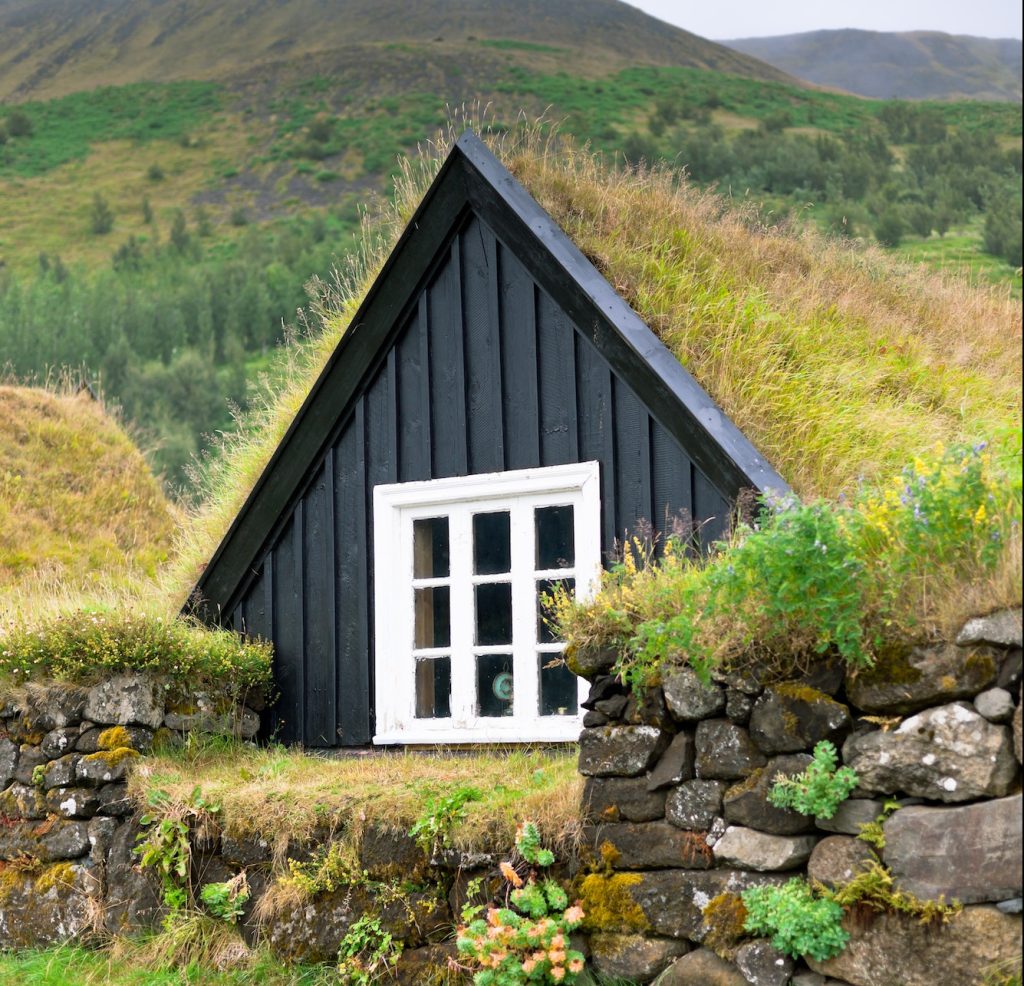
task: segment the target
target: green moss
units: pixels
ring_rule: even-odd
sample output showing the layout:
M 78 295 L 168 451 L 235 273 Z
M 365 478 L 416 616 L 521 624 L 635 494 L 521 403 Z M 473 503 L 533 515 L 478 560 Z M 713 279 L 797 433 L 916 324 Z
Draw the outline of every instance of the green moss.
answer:
M 942 896 L 937 900 L 923 900 L 911 894 L 897 889 L 888 870 L 878 862 L 873 862 L 870 867 L 845 884 L 838 886 L 832 891 L 820 884 L 815 885 L 816 890 L 846 908 L 861 907 L 880 912 L 884 911 L 900 913 L 917 918 L 923 923 L 943 923 L 962 910 L 962 905 L 957 901 L 947 904 Z
M 911 684 L 920 680 L 922 673 L 919 669 L 910 664 L 909 658 L 913 648 L 911 644 L 899 641 L 887 641 L 878 648 L 874 665 L 869 669 L 862 670 L 858 676 L 864 684 Z
M 617 873 L 612 875 L 600 874 L 589 874 L 577 882 L 577 893 L 585 914 L 583 926 L 586 930 L 621 931 L 648 931 L 651 926 L 646 914 L 630 893 L 630 889 L 640 884 L 644 878 L 639 873 Z
M 45 894 L 54 887 L 66 888 L 74 884 L 75 872 L 71 864 L 65 860 L 48 866 L 36 878 L 34 889 L 35 893 L 39 895 Z
M 964 668 L 974 676 L 981 678 L 989 678 L 995 675 L 997 668 L 996 663 L 992 655 L 983 650 L 974 650 L 969 653 L 964 662 Z
M 728 788 L 724 796 L 727 799 L 734 798 L 755 789 L 760 781 L 766 768 L 757 768 L 747 777 Z
M 114 769 L 126 760 L 140 758 L 139 752 L 129 747 L 121 747 L 110 750 L 101 750 L 83 757 L 83 761 L 96 762 L 102 762 Z
M 129 734 L 123 726 L 118 725 L 102 731 L 97 738 L 97 748 L 101 751 L 112 751 L 118 749 L 133 749 L 134 747 Z
M 823 692 L 800 682 L 785 682 L 771 687 L 775 692 L 785 698 L 790 698 L 812 704 L 839 705 L 835 700 Z

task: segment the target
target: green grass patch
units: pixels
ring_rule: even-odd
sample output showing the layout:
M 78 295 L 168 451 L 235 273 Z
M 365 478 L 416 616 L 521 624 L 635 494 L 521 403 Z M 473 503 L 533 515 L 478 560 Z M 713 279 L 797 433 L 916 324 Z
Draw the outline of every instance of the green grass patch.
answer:
M 27 177 L 42 174 L 70 161 L 84 158 L 94 142 L 122 139 L 145 143 L 155 140 L 180 140 L 207 123 L 222 106 L 222 92 L 216 84 L 205 82 L 144 83 L 114 87 L 104 87 L 51 100 L 19 104 L 18 109 L 32 121 L 32 135 L 9 140 L 0 146 L 0 175 Z
M 51 616 L 37 622 L 16 623 L 0 631 L 0 681 L 17 684 L 36 679 L 53 679 L 89 682 L 123 671 L 152 672 L 190 686 L 230 683 L 237 690 L 268 685 L 271 678 L 271 651 L 268 643 L 243 640 L 234 632 L 206 628 L 181 619 L 167 619 L 139 614 L 83 610 Z
M 512 39 L 485 39 L 478 42 L 481 46 L 502 50 L 511 50 L 531 52 L 554 53 L 565 53 L 567 49 L 540 43 L 523 41 Z
M 1001 259 L 984 251 L 981 226 L 979 221 L 954 230 L 941 237 L 934 234 L 926 238 L 908 236 L 893 252 L 909 262 L 920 263 L 933 270 L 963 274 L 976 283 L 1009 286 L 1014 298 L 1022 298 L 1022 276 L 1020 267 L 1013 267 Z

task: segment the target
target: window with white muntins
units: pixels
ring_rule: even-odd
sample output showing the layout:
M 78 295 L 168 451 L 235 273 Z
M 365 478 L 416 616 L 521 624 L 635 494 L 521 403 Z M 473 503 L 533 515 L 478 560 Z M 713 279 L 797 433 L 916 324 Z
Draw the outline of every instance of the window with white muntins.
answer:
M 484 475 L 380 486 L 374 489 L 376 743 L 561 741 L 578 739 L 585 685 L 564 666 L 564 644 L 549 626 L 546 601 L 557 585 L 584 599 L 594 590 L 600 570 L 599 463 L 593 462 Z

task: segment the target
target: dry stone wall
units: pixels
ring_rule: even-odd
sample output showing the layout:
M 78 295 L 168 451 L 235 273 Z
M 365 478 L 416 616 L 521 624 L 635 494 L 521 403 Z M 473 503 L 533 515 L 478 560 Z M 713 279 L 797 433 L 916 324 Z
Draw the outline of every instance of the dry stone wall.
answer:
M 580 880 L 591 933 L 592 964 L 599 972 L 657 986 L 696 986 L 707 983 L 764 986 L 850 984 L 857 986 L 974 986 L 990 971 L 1019 965 L 1021 921 L 1021 613 L 1008 611 L 969 621 L 954 643 L 887 652 L 873 671 L 854 675 L 827 663 L 799 680 L 763 684 L 750 675 L 721 674 L 707 686 L 690 670 L 674 671 L 639 701 L 610 673 L 613 653 L 580 655 L 592 683 L 580 748 L 591 874 Z M 794 961 L 767 941 L 723 937 L 721 909 L 707 906 L 721 896 L 803 875 L 835 889 L 880 861 L 891 872 L 894 888 L 926 901 L 961 901 L 963 911 L 942 924 L 883 910 L 858 909 L 844 920 L 851 941 L 837 957 L 827 961 Z M 773 806 L 768 796 L 776 777 L 804 772 L 820 740 L 830 740 L 859 777 L 858 787 L 831 819 L 817 819 Z M 862 825 L 876 821 L 893 798 L 901 804 L 883 824 L 884 849 L 859 839 Z
M 231 733 L 251 739 L 259 730 L 259 713 L 224 694 L 187 693 L 152 675 L 121 674 L 90 687 L 59 683 L 31 684 L 0 694 L 0 948 L 29 947 L 81 937 L 92 930 L 114 932 L 148 923 L 158 913 L 158 899 L 150 881 L 139 871 L 133 851 L 139 830 L 134 805 L 127 795 L 127 773 L 155 741 L 180 742 L 193 729 Z M 247 700 L 261 708 L 257 695 Z

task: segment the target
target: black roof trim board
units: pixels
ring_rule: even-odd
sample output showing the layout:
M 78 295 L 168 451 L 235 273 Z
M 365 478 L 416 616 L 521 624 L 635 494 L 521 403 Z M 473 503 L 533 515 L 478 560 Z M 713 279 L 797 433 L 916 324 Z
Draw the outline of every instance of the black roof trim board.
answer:
M 788 486 L 683 366 L 477 136 L 468 130 L 457 141 L 337 346 L 201 576 L 188 602 L 207 619 L 229 611 L 286 513 L 307 484 L 311 470 L 350 411 L 351 400 L 378 365 L 409 306 L 432 271 L 438 252 L 470 212 L 477 214 L 516 255 L 539 284 L 591 340 L 670 434 L 680 440 L 695 464 L 712 482 L 724 487 L 787 492 Z

